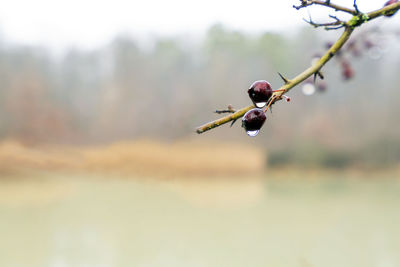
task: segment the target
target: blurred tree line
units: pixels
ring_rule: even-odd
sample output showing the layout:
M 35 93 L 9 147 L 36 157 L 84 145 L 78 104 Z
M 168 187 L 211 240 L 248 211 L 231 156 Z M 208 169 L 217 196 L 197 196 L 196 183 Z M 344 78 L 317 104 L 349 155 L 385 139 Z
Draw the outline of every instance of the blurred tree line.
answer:
M 225 108 L 229 103 L 238 108 L 248 105 L 247 88 L 254 80 L 268 79 L 276 89 L 281 85 L 277 71 L 291 78 L 308 67 L 313 54 L 324 51 L 324 42 L 337 38 L 338 32 L 316 31 L 307 27 L 291 34 L 266 33 L 258 35 L 251 35 L 227 29 L 220 25 L 214 25 L 200 41 L 191 42 L 184 37 L 159 38 L 149 47 L 140 46 L 137 41 L 129 36 L 119 36 L 107 46 L 91 51 L 70 50 L 61 57 L 54 57 L 43 47 L 12 45 L 0 39 L 0 138 L 16 138 L 28 144 L 45 143 L 99 143 L 138 138 L 150 138 L 173 140 L 193 135 L 195 126 L 219 117 L 211 113 L 216 109 Z M 381 162 L 400 161 L 399 88 L 399 77 L 397 68 L 400 64 L 399 38 L 385 38 L 378 61 L 369 57 L 367 50 L 362 58 L 352 59 L 356 74 L 355 79 L 346 83 L 341 79 L 339 65 L 334 59 L 324 70 L 328 87 L 327 92 L 308 96 L 302 95 L 300 86 L 290 93 L 292 100 L 289 104 L 279 103 L 268 117 L 264 131 L 256 138 L 249 138 L 240 127 L 240 121 L 231 129 L 227 126 L 205 134 L 199 138 L 227 139 L 265 146 L 270 152 L 270 163 L 277 164 L 295 163 L 300 161 L 337 166 L 345 165 L 355 158 L 379 162 L 372 154 L 381 154 Z

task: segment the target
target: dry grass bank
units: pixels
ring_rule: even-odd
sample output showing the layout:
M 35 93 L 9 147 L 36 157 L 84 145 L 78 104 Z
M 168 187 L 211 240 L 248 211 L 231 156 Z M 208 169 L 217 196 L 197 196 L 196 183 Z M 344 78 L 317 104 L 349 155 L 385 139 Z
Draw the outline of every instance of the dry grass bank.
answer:
M 225 144 L 205 142 L 185 141 L 173 143 L 164 143 L 146 140 L 126 142 L 120 142 L 108 145 L 100 146 L 39 146 L 33 147 L 25 146 L 15 141 L 9 140 L 0 143 L 0 173 L 12 172 L 24 170 L 57 170 L 130 173 L 152 175 L 216 175 L 226 174 L 230 175 L 259 173 L 265 168 L 265 153 L 261 150 L 250 146 L 234 144 Z

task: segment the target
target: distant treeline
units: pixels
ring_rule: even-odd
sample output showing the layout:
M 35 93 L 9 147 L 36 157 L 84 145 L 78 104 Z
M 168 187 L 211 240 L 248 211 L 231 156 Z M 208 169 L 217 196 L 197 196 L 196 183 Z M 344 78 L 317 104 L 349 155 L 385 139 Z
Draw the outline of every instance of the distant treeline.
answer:
M 44 48 L 9 44 L 5 41 L 0 41 L 0 138 L 12 137 L 27 143 L 96 143 L 147 137 L 168 140 L 173 140 L 193 134 L 193 129 L 198 125 L 217 117 L 213 111 L 231 104 L 236 108 L 250 104 L 245 91 L 254 80 L 268 79 L 276 89 L 281 85 L 277 72 L 293 77 L 308 66 L 313 55 L 325 51 L 324 43 L 335 39 L 340 32 L 316 31 L 307 27 L 300 31 L 290 34 L 267 33 L 258 35 L 251 35 L 227 29 L 220 25 L 214 25 L 200 41 L 187 40 L 184 36 L 157 39 L 150 47 L 139 46 L 136 40 L 128 36 L 120 36 L 106 46 L 92 51 L 70 50 L 61 58 L 54 57 Z M 400 140 L 400 116 L 400 97 L 398 67 L 400 63 L 400 40 L 396 37 L 384 39 L 388 42 L 381 45 L 382 57 L 378 60 L 369 58 L 367 51 L 362 58 L 350 58 L 357 76 L 349 82 L 342 81 L 338 61 L 332 60 L 324 70 L 328 87 L 327 93 L 303 96 L 299 87 L 292 91 L 290 104 L 280 103 L 273 108 L 273 113 L 268 116 L 264 131 L 255 139 L 247 138 L 238 121 L 233 128 L 225 127 L 206 134 L 208 138 L 227 138 L 264 146 L 271 151 L 288 151 L 302 143 L 315 142 L 334 149 L 357 149 L 382 140 Z M 371 35 L 371 41 L 377 38 Z

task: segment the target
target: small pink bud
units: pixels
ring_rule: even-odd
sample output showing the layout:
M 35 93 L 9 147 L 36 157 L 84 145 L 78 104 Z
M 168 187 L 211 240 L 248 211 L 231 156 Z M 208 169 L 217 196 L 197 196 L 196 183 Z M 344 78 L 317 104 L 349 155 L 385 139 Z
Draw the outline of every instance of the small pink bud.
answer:
M 283 99 L 284 98 L 286 102 L 290 102 L 291 100 L 291 98 L 285 95 L 283 95 Z

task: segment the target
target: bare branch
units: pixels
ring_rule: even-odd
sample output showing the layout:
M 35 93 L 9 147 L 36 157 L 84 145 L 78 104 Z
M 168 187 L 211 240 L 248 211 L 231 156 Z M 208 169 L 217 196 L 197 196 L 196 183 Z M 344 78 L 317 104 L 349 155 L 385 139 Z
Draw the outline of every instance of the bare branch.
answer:
M 311 76 L 319 73 L 321 69 L 341 48 L 348 40 L 355 28 L 360 26 L 364 23 L 387 14 L 391 14 L 400 9 L 400 2 L 396 3 L 366 14 L 358 13 L 354 10 L 350 10 L 354 17 L 340 26 L 346 28 L 339 38 L 319 60 L 294 78 L 290 80 L 286 78 L 287 82 L 273 94 L 271 105 L 278 101 L 284 99 L 283 95 L 289 91 L 294 87 Z M 196 133 L 200 134 L 217 127 L 229 122 L 232 121 L 234 122 L 240 118 L 248 111 L 255 107 L 252 105 L 245 107 L 238 110 L 234 113 L 203 125 L 197 128 Z M 306 0 L 302 0 L 302 5 L 294 8 L 299 9 L 314 4 L 318 4 L 334 8 L 330 1 L 322 2 L 323 1 Z M 335 8 L 335 9 L 346 12 L 344 8 Z
M 333 9 L 336 11 L 340 11 L 354 15 L 360 14 L 358 13 L 360 12 L 354 9 L 351 9 L 337 5 L 333 4 L 329 1 L 311 0 L 300 0 L 301 2 L 302 3 L 298 6 L 293 5 L 294 8 L 298 10 L 312 5 L 319 5 L 328 7 Z
M 283 94 L 312 75 L 320 70 L 335 54 L 343 45 L 348 39 L 353 31 L 354 28 L 348 27 L 341 36 L 338 40 L 321 58 L 318 62 L 291 80 L 280 88 L 281 91 L 274 93 L 275 98 L 272 104 L 281 99 Z M 236 120 L 244 115 L 248 111 L 255 107 L 252 105 L 238 110 L 233 114 L 229 115 L 214 121 L 205 124 L 197 128 L 196 131 L 199 134 L 207 131 L 222 125 L 232 120 Z
M 326 30 L 329 30 L 342 28 L 345 26 L 345 22 L 339 19 L 335 16 L 330 15 L 329 17 L 335 19 L 335 21 L 334 22 L 324 23 L 314 23 L 316 22 L 312 21 L 311 16 L 308 21 L 306 19 L 302 19 L 306 22 L 316 28 L 319 27 L 325 27 Z
M 386 6 L 385 7 L 369 13 L 367 14 L 368 16 L 368 21 L 376 18 L 379 17 L 389 14 L 391 14 L 395 12 L 400 9 L 400 2 L 397 2 L 397 3 Z

